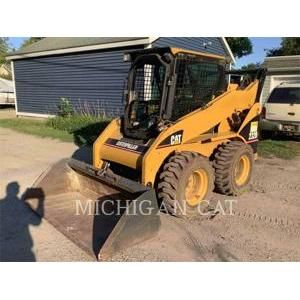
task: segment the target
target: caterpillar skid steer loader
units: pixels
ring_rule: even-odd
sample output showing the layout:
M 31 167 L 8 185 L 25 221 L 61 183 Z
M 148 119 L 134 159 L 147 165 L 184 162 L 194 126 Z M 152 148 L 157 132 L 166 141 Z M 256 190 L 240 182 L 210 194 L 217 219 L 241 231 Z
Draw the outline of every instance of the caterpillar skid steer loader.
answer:
M 124 60 L 132 62 L 124 95 L 126 102 L 124 115 L 112 121 L 99 136 L 93 146 L 93 163 L 89 164 L 73 159 L 64 160 L 55 165 L 38 179 L 33 188 L 43 191 L 45 205 L 48 210 L 48 218 L 82 246 L 88 248 L 87 244 L 92 244 L 93 252 L 104 258 L 124 248 L 154 236 L 160 226 L 159 208 L 163 207 L 171 214 L 179 217 L 194 216 L 198 212 L 197 208 L 202 201 L 210 199 L 210 193 L 214 190 L 227 195 L 240 195 L 246 188 L 250 179 L 258 141 L 258 121 L 261 110 L 259 100 L 265 76 L 265 69 L 243 71 L 227 71 L 227 63 L 225 57 L 175 48 L 155 48 L 125 53 Z M 102 202 L 106 199 L 120 199 L 126 202 L 122 216 L 104 216 L 105 222 L 98 222 L 93 213 L 93 220 L 75 215 L 73 201 L 78 199 L 84 201 L 91 199 L 96 202 Z M 114 218 L 114 226 L 107 222 L 109 218 Z M 43 212 L 47 218 L 47 209 Z M 143 210 L 146 206 L 151 209 Z

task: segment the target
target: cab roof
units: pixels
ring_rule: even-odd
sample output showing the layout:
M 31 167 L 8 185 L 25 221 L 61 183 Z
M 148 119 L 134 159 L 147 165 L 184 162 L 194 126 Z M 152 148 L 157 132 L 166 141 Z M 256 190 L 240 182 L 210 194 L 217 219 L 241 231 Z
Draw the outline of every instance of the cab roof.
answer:
M 213 54 L 197 51 L 190 50 L 179 48 L 175 48 L 171 47 L 170 50 L 171 53 L 175 56 L 180 53 L 189 55 L 193 55 L 198 56 L 212 58 L 222 60 L 226 60 L 226 57 L 219 55 Z

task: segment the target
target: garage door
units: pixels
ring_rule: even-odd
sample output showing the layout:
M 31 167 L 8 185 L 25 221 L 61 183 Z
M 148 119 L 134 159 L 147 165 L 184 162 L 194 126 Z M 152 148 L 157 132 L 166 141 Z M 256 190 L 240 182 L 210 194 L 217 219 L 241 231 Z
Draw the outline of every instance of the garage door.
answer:
M 276 75 L 271 76 L 271 79 L 270 92 L 277 86 L 281 84 L 283 82 L 291 83 L 300 82 L 300 74 L 298 75 L 288 75 L 274 76 Z

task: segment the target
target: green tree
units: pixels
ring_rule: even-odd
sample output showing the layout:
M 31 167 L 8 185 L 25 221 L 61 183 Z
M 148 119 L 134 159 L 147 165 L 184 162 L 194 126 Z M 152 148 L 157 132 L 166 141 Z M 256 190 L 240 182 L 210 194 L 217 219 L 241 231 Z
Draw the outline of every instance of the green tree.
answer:
M 6 37 L 0 37 L 0 66 L 4 66 L 5 68 L 8 72 L 8 74 L 0 74 L 0 77 L 6 79 L 11 80 L 12 78 L 10 67 L 10 63 L 5 60 L 5 58 L 8 52 L 11 50 L 8 41 L 9 43 L 9 39 Z
M 0 37 L 0 65 L 4 64 L 5 62 L 5 57 L 9 50 L 8 39 L 7 37 Z
M 41 40 L 43 37 L 31 37 L 27 39 L 22 43 L 21 48 L 23 48 L 32 44 Z
M 250 63 L 241 67 L 242 70 L 247 70 L 256 69 L 261 67 L 261 65 L 258 61 L 257 63 Z
M 253 50 L 253 48 L 251 40 L 247 37 L 226 37 L 226 39 L 229 45 L 234 56 L 234 57 L 239 58 L 251 54 Z
M 276 48 L 268 49 L 266 54 L 268 57 L 273 56 L 281 56 L 296 55 L 300 55 L 300 38 L 296 37 L 284 37 L 281 42 L 280 47 Z

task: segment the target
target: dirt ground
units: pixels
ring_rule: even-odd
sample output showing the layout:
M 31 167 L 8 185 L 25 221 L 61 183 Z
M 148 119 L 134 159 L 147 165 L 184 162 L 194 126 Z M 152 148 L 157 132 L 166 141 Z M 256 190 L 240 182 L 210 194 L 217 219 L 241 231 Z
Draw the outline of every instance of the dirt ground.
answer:
M 12 118 L 16 117 L 16 113 L 14 107 L 7 106 L 4 106 L 0 107 L 0 119 Z
M 204 216 L 191 220 L 183 220 L 161 214 L 162 225 L 158 235 L 153 239 L 133 247 L 112 257 L 111 261 L 300 261 L 300 202 L 299 198 L 300 158 L 292 160 L 273 159 L 260 159 L 256 162 L 251 186 L 249 192 L 240 197 L 230 198 L 217 194 L 213 194 L 212 211 L 208 216 Z M 0 128 L 0 153 L 1 159 L 0 180 L 0 233 L 0 260 L 63 261 L 88 261 L 94 259 L 79 248 L 45 220 L 41 220 L 20 201 L 20 197 L 27 187 L 31 186 L 37 176 L 50 165 L 61 158 L 70 156 L 76 149 L 74 145 L 49 139 L 43 139 L 14 132 L 8 129 Z M 231 216 L 227 200 L 233 200 Z
M 214 193 L 213 200 L 215 207 L 209 216 L 201 216 L 193 220 L 182 220 L 164 215 L 162 217 L 162 228 L 157 237 L 143 244 L 136 246 L 112 259 L 118 261 L 232 261 L 300 261 L 300 186 L 299 182 L 300 174 L 300 158 L 290 161 L 274 158 L 270 159 L 260 159 L 256 162 L 251 186 L 249 192 L 240 197 L 230 198 Z M 232 205 L 232 215 L 230 215 L 230 207 L 227 200 L 233 200 Z M 225 208 L 225 215 L 223 212 L 221 207 Z

